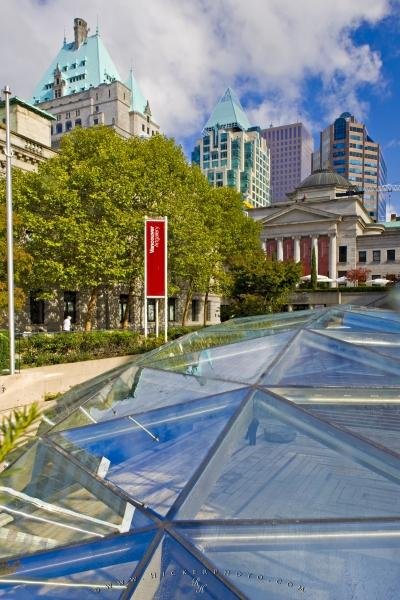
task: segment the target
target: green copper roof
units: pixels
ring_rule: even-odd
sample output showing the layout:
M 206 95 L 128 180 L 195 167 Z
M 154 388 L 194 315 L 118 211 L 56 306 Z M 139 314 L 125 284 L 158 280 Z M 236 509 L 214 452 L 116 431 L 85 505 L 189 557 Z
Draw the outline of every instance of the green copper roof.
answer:
M 63 90 L 63 96 L 83 91 L 92 87 L 96 87 L 102 83 L 110 83 L 115 80 L 121 81 L 119 74 L 113 62 L 98 33 L 89 37 L 76 49 L 74 42 L 64 44 L 36 87 L 32 96 L 31 103 L 36 104 L 50 100 L 54 97 L 52 86 L 54 79 L 54 72 L 58 65 L 61 71 L 65 86 Z
M 15 96 L 10 99 L 10 105 L 19 105 L 49 120 L 55 120 L 56 118 L 48 112 L 43 110 L 16 96 Z M 0 100 L 0 109 L 3 109 L 5 106 L 5 101 Z
M 133 74 L 133 70 L 131 68 L 129 77 L 126 83 L 127 87 L 132 91 L 131 99 L 131 103 L 130 110 L 133 111 L 139 112 L 143 114 L 147 105 L 147 101 L 143 95 L 139 86 Z
M 204 128 L 205 129 L 212 129 L 216 127 L 238 127 L 244 130 L 249 129 L 251 125 L 237 96 L 231 88 L 228 88 L 213 110 Z
M 395 220 L 393 221 L 392 221 L 380 223 L 382 226 L 382 223 L 385 227 L 386 228 L 391 228 L 395 229 L 396 228 L 400 228 L 400 221 Z

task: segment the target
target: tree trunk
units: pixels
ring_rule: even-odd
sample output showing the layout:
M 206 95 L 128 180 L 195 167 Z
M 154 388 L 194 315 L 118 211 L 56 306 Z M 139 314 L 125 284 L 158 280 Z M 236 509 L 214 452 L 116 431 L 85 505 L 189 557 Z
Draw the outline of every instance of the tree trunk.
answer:
M 87 310 L 85 322 L 84 327 L 85 332 L 90 332 L 92 329 L 92 323 L 97 303 L 97 298 L 99 289 L 100 288 L 96 287 L 91 290 L 89 301 L 87 306 Z
M 203 325 L 206 326 L 207 324 L 207 308 L 209 293 L 210 284 L 208 282 L 208 284 L 204 299 L 203 318 Z
M 193 294 L 192 283 L 190 283 L 188 288 L 185 302 L 184 309 L 182 316 L 182 326 L 185 326 L 190 302 Z

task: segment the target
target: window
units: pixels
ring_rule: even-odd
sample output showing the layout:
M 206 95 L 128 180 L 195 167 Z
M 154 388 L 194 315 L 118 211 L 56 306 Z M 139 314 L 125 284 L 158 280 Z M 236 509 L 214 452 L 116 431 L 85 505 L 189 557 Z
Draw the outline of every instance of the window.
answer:
M 76 322 L 77 299 L 77 293 L 74 291 L 65 291 L 64 294 L 64 320 L 68 315 L 71 316 L 72 323 Z
M 80 119 L 76 119 L 75 122 L 75 126 L 77 127 L 81 127 L 82 125 L 81 119 L 79 118 Z
M 57 114 L 56 119 L 57 117 L 57 121 L 60 121 L 62 117 L 61 114 Z
M 171 321 L 176 321 L 176 299 L 174 298 L 169 298 L 168 301 L 168 320 Z
M 150 118 L 148 115 L 147 117 L 147 121 L 149 124 L 150 120 Z
M 147 310 L 147 318 L 148 322 L 155 322 L 155 314 L 156 300 L 154 299 L 148 299 Z
M 363 251 L 359 251 L 359 257 L 358 261 L 361 263 L 366 263 L 367 259 L 367 253 L 364 249 Z
M 372 254 L 372 258 L 373 262 L 380 262 L 381 260 L 381 251 L 379 250 L 373 250 Z
M 122 323 L 127 315 L 128 322 L 132 321 L 131 320 L 130 307 L 128 307 L 129 295 L 127 294 L 120 294 L 119 299 L 119 307 L 120 323 Z
M 62 123 L 57 123 L 56 126 L 56 133 L 58 134 L 62 133 L 63 129 Z
M 66 119 L 70 119 L 70 115 L 71 117 L 70 113 L 71 112 L 66 112 Z
M 150 132 L 149 127 L 147 127 L 147 133 L 149 136 Z
M 344 263 L 348 262 L 347 261 L 347 246 L 339 246 L 339 262 Z
M 31 324 L 38 325 L 44 324 L 45 316 L 45 307 L 44 300 L 39 299 L 35 298 L 38 292 L 30 292 L 30 318 Z
M 200 320 L 200 302 L 197 298 L 192 300 L 191 313 L 191 319 L 194 323 L 195 322 Z
M 145 132 L 145 126 L 146 125 L 142 124 L 142 131 Z
M 395 249 L 388 249 L 387 252 L 387 261 L 394 261 L 396 260 L 395 255 Z
M 66 131 L 70 131 L 72 128 L 72 122 L 70 121 L 66 121 L 65 128 L 66 126 Z
M 80 109 L 76 109 L 75 114 L 76 112 L 76 116 L 80 116 Z
M 99 107 L 97 104 L 95 107 L 95 112 L 98 113 L 99 111 Z
M 93 123 L 95 124 L 93 125 L 97 125 L 99 122 L 98 118 L 94 118 Z

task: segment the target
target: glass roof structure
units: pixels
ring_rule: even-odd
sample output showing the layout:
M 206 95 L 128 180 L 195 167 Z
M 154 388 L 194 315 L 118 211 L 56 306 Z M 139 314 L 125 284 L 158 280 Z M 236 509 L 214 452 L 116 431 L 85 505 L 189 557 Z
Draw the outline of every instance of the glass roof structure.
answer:
M 327 600 L 339 599 L 388 600 L 400 597 L 400 315 L 390 311 L 344 306 L 333 308 L 236 319 L 184 336 L 69 391 L 45 417 L 35 442 L 0 475 L 0 599 L 51 598 L 217 599 L 252 598 Z

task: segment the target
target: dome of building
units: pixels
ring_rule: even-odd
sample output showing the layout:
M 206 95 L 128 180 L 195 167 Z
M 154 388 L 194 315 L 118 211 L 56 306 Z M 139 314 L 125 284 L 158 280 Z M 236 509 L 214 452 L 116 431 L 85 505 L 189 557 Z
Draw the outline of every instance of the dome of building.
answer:
M 339 174 L 332 170 L 328 169 L 317 169 L 310 175 L 304 179 L 296 189 L 310 188 L 315 187 L 340 187 L 350 189 L 355 189 L 356 186 L 352 184 L 345 178 Z
M 390 599 L 398 587 L 400 567 L 400 399 L 400 316 L 397 312 L 347 306 L 235 319 L 189 334 L 67 392 L 46 414 L 35 442 L 0 474 L 0 555 L 4 564 L 0 579 L 0 598 L 22 600 L 87 598 L 221 600 L 278 598 L 282 600 L 335 598 L 361 600 Z

